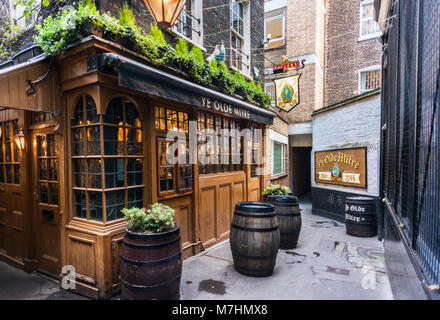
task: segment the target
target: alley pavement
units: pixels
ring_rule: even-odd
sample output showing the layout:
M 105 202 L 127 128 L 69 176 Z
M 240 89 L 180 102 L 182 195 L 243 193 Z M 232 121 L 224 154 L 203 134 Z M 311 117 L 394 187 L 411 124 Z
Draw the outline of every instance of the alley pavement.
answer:
M 273 275 L 262 278 L 247 277 L 235 271 L 228 240 L 210 248 L 196 256 L 184 260 L 181 288 L 181 300 L 300 300 L 304 299 L 319 300 L 388 300 L 393 299 L 391 288 L 386 272 L 383 244 L 376 238 L 360 238 L 347 235 L 343 224 L 336 221 L 311 214 L 311 202 L 307 199 L 301 199 L 300 204 L 302 209 L 302 227 L 297 248 L 289 250 L 279 250 Z M 0 299 L 65 299 L 72 300 L 85 298 L 59 288 L 57 284 L 46 279 L 35 273 L 29 274 L 0 262 Z M 121 299 L 120 295 L 112 299 Z

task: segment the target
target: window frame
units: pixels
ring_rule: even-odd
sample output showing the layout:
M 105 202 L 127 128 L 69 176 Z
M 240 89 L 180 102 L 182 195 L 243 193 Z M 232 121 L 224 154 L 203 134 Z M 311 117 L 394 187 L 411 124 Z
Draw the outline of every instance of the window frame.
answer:
M 250 28 L 250 14 L 249 12 L 250 8 L 248 0 L 242 1 L 234 0 L 230 0 L 229 6 L 230 24 L 229 28 L 230 30 L 230 34 L 229 36 L 231 45 L 230 48 L 230 53 L 229 64 L 231 69 L 235 70 L 239 70 L 246 78 L 251 79 L 251 69 Z M 238 14 L 233 8 L 234 3 L 241 5 L 243 17 L 241 18 L 239 17 L 243 24 L 243 34 L 240 34 L 239 30 L 236 30 L 233 26 L 233 20 L 232 22 L 233 13 Z M 241 58 L 239 67 L 233 65 L 232 58 L 232 51 L 235 51 Z M 241 49 L 232 49 L 232 37 L 234 36 L 240 41 L 241 45 Z
M 245 170 L 244 160 L 245 154 L 244 142 L 244 138 L 240 136 L 240 149 L 238 154 L 233 154 L 232 146 L 232 142 L 233 138 L 229 136 L 229 143 L 228 141 L 229 148 L 228 153 L 229 151 L 229 164 L 221 164 L 221 155 L 218 155 L 219 159 L 219 164 L 206 164 L 204 165 L 197 163 L 199 170 L 199 175 L 212 175 L 231 172 L 244 172 Z M 212 116 L 213 122 L 213 129 L 216 133 L 216 119 L 218 118 L 222 119 L 222 127 L 219 129 L 236 129 L 241 130 L 245 128 L 244 122 L 238 119 L 232 118 L 218 114 L 202 111 L 198 111 L 197 121 L 198 123 L 198 132 L 200 129 L 200 124 L 199 115 L 204 113 L 204 120 L 205 127 L 201 129 L 206 129 L 206 123 L 207 115 Z M 232 158 L 237 155 L 241 156 L 240 157 L 240 164 L 233 164 Z M 200 168 L 201 166 L 205 166 L 204 171 L 202 174 Z M 213 166 L 213 172 L 209 172 L 209 166 Z M 197 148 L 199 148 L 199 139 L 197 139 Z M 224 124 L 226 120 L 228 124 L 226 128 Z M 224 170 L 225 166 L 229 166 L 228 170 Z M 218 166 L 221 166 L 221 170 L 217 171 Z M 235 169 L 235 166 L 238 166 L 239 171 Z
M 377 26 L 378 31 L 374 33 L 372 33 L 365 35 L 362 34 L 362 23 L 363 21 L 367 21 L 367 19 L 362 19 L 363 12 L 364 10 L 364 6 L 367 5 L 374 4 L 374 0 L 363 0 L 360 2 L 359 15 L 359 37 L 358 41 L 362 41 L 376 38 L 381 37 L 382 33 L 377 22 L 375 21 L 373 15 L 371 18 L 373 21 Z
M 176 24 L 171 28 L 168 31 L 175 35 L 200 48 L 201 50 L 206 52 L 206 49 L 204 47 L 203 22 L 203 7 L 201 1 L 193 0 L 188 0 L 187 4 L 190 3 L 191 9 L 190 14 L 188 17 L 191 21 L 191 37 L 186 36 L 185 34 L 178 30 L 178 26 L 182 15 L 186 14 L 186 10 L 185 6 L 180 14 Z
M 287 168 L 287 154 L 286 149 L 287 151 L 287 145 L 284 143 L 274 140 L 272 140 L 272 148 L 271 175 L 272 177 L 277 176 L 283 175 L 287 173 L 286 166 Z M 275 173 L 274 171 L 275 165 L 275 145 L 279 145 L 282 147 L 281 150 L 281 172 Z
M 157 177 L 156 181 L 157 189 L 157 196 L 159 200 L 191 194 L 193 192 L 194 180 L 194 165 L 190 164 L 189 165 L 191 169 L 191 186 L 187 188 L 179 188 L 180 176 L 180 168 L 187 166 L 189 164 L 181 165 L 177 163 L 173 165 L 174 174 L 173 179 L 173 190 L 169 190 L 161 192 L 160 187 L 160 155 L 160 145 L 159 141 L 166 141 L 166 135 L 168 130 L 167 111 L 176 112 L 177 116 L 177 125 L 178 131 L 188 134 L 189 132 L 189 121 L 191 121 L 191 112 L 192 111 L 162 103 L 158 103 L 154 105 L 154 121 L 153 130 L 155 130 L 156 135 L 155 139 L 156 145 L 156 161 Z M 156 119 L 160 119 L 160 108 L 165 108 L 165 129 L 156 128 Z M 179 113 L 186 114 L 186 121 L 187 125 L 185 128 L 185 121 L 183 124 L 183 131 L 180 130 L 179 125 L 181 123 L 179 119 Z M 156 117 L 156 107 L 158 110 L 159 118 Z M 187 146 L 189 146 L 189 140 L 187 137 L 186 140 Z M 160 121 L 159 126 L 160 128 Z
M 285 23 L 286 13 L 285 9 L 283 13 L 269 18 L 265 18 L 264 23 L 264 36 L 266 37 L 266 23 L 277 19 L 282 18 L 282 36 L 283 37 L 279 38 L 272 39 L 266 43 L 267 45 L 271 43 L 283 40 L 283 43 L 279 45 L 271 47 L 264 47 L 265 50 L 268 50 L 280 47 L 285 45 L 286 43 L 286 32 Z M 266 38 L 264 39 L 266 42 Z
M 25 32 L 29 30 L 34 28 L 36 21 L 38 15 L 36 11 L 38 10 L 41 5 L 41 0 L 36 0 L 34 4 L 30 14 L 29 19 L 26 18 L 24 14 L 24 7 L 14 3 L 13 1 L 10 1 L 9 7 L 9 11 L 10 19 L 13 24 L 18 27 L 18 32 L 20 33 Z
M 14 122 L 15 124 L 16 122 L 17 134 L 21 128 L 19 116 L 16 118 L 7 120 L 0 122 L 0 128 L 1 132 L 0 141 L 0 151 L 2 155 L 0 163 L 0 170 L 2 170 L 2 177 L 3 181 L 0 181 L 0 185 L 15 186 L 22 186 L 22 166 L 21 162 L 23 154 L 21 153 L 24 151 L 19 149 L 15 142 L 14 135 L 16 134 L 14 130 L 15 128 Z M 10 143 L 10 161 L 6 161 L 6 143 Z M 7 182 L 7 168 L 9 165 L 11 168 L 11 182 Z M 6 141 L 5 132 L 6 123 L 9 123 L 9 140 Z M 19 173 L 18 176 L 19 183 L 15 183 L 16 173 L 15 175 L 16 166 L 18 166 Z M 17 153 L 18 159 L 14 159 L 16 158 L 15 150 Z
M 358 93 L 361 94 L 365 93 L 366 92 L 374 90 L 381 87 L 382 82 L 381 67 L 380 65 L 375 65 L 373 66 L 372 66 L 361 69 L 358 70 Z M 380 81 L 379 85 L 377 88 L 373 89 L 367 89 L 369 90 L 363 89 L 361 88 L 362 84 L 362 74 L 367 72 L 371 72 L 372 71 L 379 71 Z
M 107 219 L 107 194 L 114 191 L 123 191 L 123 207 L 127 207 L 129 203 L 129 191 L 131 190 L 142 189 L 142 205 L 145 205 L 145 176 L 144 178 L 146 156 L 145 151 L 146 140 L 145 135 L 145 123 L 137 105 L 135 101 L 129 97 L 124 95 L 113 96 L 108 102 L 106 106 L 106 111 L 111 102 L 117 99 L 122 99 L 122 105 L 123 151 L 122 155 L 118 154 L 106 154 L 104 148 L 104 128 L 107 124 L 104 120 L 106 113 L 102 114 L 97 113 L 97 106 L 92 94 L 82 93 L 75 101 L 72 107 L 74 112 L 69 120 L 70 148 L 71 151 L 70 158 L 71 169 L 69 173 L 72 181 L 70 190 L 71 194 L 72 219 L 83 221 L 94 224 L 105 225 L 113 224 L 122 221 L 124 217 L 112 219 Z M 123 159 L 124 186 L 120 187 L 106 188 L 106 179 L 105 162 L 109 159 Z M 142 184 L 138 184 L 128 185 L 128 159 L 142 159 Z M 142 138 L 142 142 L 141 154 L 128 154 L 128 136 L 129 130 L 141 130 Z M 99 154 L 88 154 L 88 147 L 87 128 L 92 127 L 99 127 L 99 138 L 100 150 Z M 90 160 L 100 160 L 100 174 L 101 184 L 100 188 L 90 187 L 89 164 Z M 91 218 L 90 196 L 89 193 L 100 193 L 101 200 L 102 216 L 100 220 Z M 126 102 L 131 103 L 136 110 L 141 127 L 127 124 L 126 111 Z M 76 186 L 75 169 L 75 160 L 79 160 L 84 161 L 84 186 Z M 76 192 L 83 193 L 85 197 L 85 204 L 86 212 L 85 217 L 76 215 Z M 75 141 L 74 130 L 78 128 L 82 129 L 83 155 L 75 155 L 74 145 Z M 95 117 L 99 117 L 97 122 L 89 122 L 87 116 L 87 96 L 94 102 L 96 112 Z M 74 124 L 76 108 L 82 99 L 82 122 L 79 124 Z M 92 172 L 92 175 L 97 173 Z
M 272 82 L 265 82 L 264 85 L 264 91 L 270 95 L 271 97 L 271 104 L 272 106 L 276 106 L 276 96 L 275 89 L 276 91 L 275 84 L 272 80 Z M 274 91 L 274 95 L 272 100 L 272 94 L 269 92 L 267 90 L 268 87 L 273 87 Z

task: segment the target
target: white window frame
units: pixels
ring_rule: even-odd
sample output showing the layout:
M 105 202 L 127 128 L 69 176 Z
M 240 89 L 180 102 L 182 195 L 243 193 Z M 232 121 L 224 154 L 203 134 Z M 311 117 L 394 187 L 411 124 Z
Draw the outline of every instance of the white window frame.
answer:
M 241 52 L 242 50 L 241 68 L 237 68 L 230 63 L 230 67 L 234 70 L 238 70 L 248 79 L 252 79 L 251 74 L 251 70 L 250 35 L 250 5 L 249 1 L 230 0 L 230 6 L 229 11 L 231 15 L 232 5 L 235 2 L 240 2 L 243 6 L 243 36 L 233 29 L 232 24 L 230 24 L 230 38 L 232 42 L 232 32 L 237 38 L 242 40 L 242 45 Z M 231 51 L 232 49 L 232 43 L 231 44 Z M 232 52 L 231 55 L 232 58 Z
M 271 141 L 271 175 L 272 177 L 282 175 L 287 173 L 287 159 L 288 141 L 288 137 L 281 134 L 271 129 L 269 131 L 269 137 Z M 283 146 L 282 151 L 282 172 L 274 174 L 274 144 L 278 144 Z
M 266 23 L 277 19 L 282 18 L 282 36 L 283 37 L 279 38 L 272 39 L 265 44 L 269 44 L 278 41 L 283 40 L 283 43 L 277 46 L 269 48 L 264 48 L 267 50 L 277 48 L 286 44 L 285 28 L 285 24 L 286 12 L 284 9 L 284 13 L 276 16 L 265 19 L 264 24 L 264 34 L 266 37 Z M 265 42 L 268 39 L 264 39 Z
M 10 0 L 9 5 L 9 11 L 10 19 L 11 23 L 18 27 L 18 32 L 24 32 L 34 28 L 36 20 L 38 8 L 41 4 L 41 0 L 36 0 L 34 5 L 35 9 L 31 12 L 30 17 L 30 24 L 24 14 L 24 7 L 14 3 L 14 1 Z
M 275 91 L 275 84 L 272 82 L 267 82 L 265 83 L 264 84 L 264 90 L 265 92 L 271 94 L 267 91 L 267 87 L 273 87 Z M 272 96 L 271 98 L 271 105 L 274 106 L 276 105 L 276 98 L 275 96 L 272 102 Z
M 176 25 L 169 29 L 168 31 L 177 36 L 183 39 L 193 45 L 197 46 L 205 52 L 208 51 L 204 48 L 203 37 L 204 39 L 203 32 L 203 6 L 202 1 L 198 0 L 187 0 L 191 2 L 191 13 L 195 18 L 200 20 L 199 27 L 200 34 L 196 31 L 192 29 L 192 38 L 189 38 L 182 33 L 177 30 Z M 198 22 L 194 18 L 190 18 L 193 19 L 193 24 Z M 181 15 L 183 13 L 183 9 L 182 11 Z M 193 28 L 196 29 L 198 28 Z
M 362 81 L 362 73 L 364 73 L 370 71 L 374 71 L 381 70 L 381 66 L 380 65 L 376 65 L 361 69 L 358 70 L 358 93 L 361 94 L 375 89 L 366 90 L 362 90 L 361 85 Z M 382 83 L 382 78 L 381 81 Z
M 359 37 L 358 41 L 362 41 L 376 38 L 381 36 L 382 34 L 381 30 L 380 29 L 378 25 L 378 32 L 373 33 L 366 35 L 362 35 L 362 21 L 363 7 L 366 5 L 375 3 L 374 2 L 374 0 L 363 0 L 360 2 L 359 15 Z M 376 23 L 378 22 L 374 21 L 374 17 L 372 17 L 374 23 L 378 24 Z

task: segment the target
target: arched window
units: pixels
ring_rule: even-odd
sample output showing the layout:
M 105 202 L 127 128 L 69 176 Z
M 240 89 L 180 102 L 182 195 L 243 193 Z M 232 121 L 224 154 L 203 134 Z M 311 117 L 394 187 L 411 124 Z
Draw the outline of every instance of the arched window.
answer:
M 106 222 L 124 217 L 120 210 L 125 207 L 143 207 L 143 139 L 142 124 L 136 108 L 130 100 L 123 98 L 114 98 L 107 107 L 105 115 L 101 116 L 96 113 L 96 107 L 92 97 L 86 96 L 79 100 L 76 106 L 72 123 L 73 149 L 74 207 L 76 217 Z

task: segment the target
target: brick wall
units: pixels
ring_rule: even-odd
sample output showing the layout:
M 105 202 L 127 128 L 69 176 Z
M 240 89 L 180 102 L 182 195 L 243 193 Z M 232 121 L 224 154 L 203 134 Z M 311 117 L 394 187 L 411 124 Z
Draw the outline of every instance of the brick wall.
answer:
M 326 60 L 325 65 L 325 77 L 324 104 L 329 105 L 354 96 L 358 95 L 358 70 L 367 67 L 381 64 L 381 45 L 378 38 L 369 40 L 359 41 L 360 0 L 327 0 L 326 35 L 325 56 Z
M 285 186 L 290 186 L 290 173 L 289 169 L 290 157 L 288 144 L 286 147 L 286 174 L 281 175 L 277 176 L 272 176 L 271 171 L 272 143 L 268 135 L 269 129 L 271 129 L 287 137 L 288 135 L 288 123 L 279 117 L 275 117 L 273 125 L 267 127 L 266 144 L 266 157 L 264 182 L 264 186 L 267 186 L 271 184 L 279 184 Z M 277 111 L 274 112 L 278 113 Z
M 322 0 L 288 0 L 287 4 L 285 24 L 286 35 L 286 45 L 281 47 L 265 50 L 266 57 L 276 64 L 280 64 L 282 60 L 282 56 L 286 55 L 290 58 L 307 55 L 306 64 L 304 69 L 298 71 L 302 74 L 299 83 L 299 89 L 300 103 L 295 108 L 288 112 L 278 110 L 290 123 L 298 123 L 311 121 L 311 114 L 314 110 L 323 107 L 323 72 L 322 68 L 324 55 L 323 47 L 324 43 L 324 8 L 322 4 Z M 284 74 L 272 75 L 266 77 L 266 82 L 271 82 L 273 79 L 286 77 L 297 73 L 293 71 Z M 271 68 L 273 65 L 267 60 L 264 67 Z

